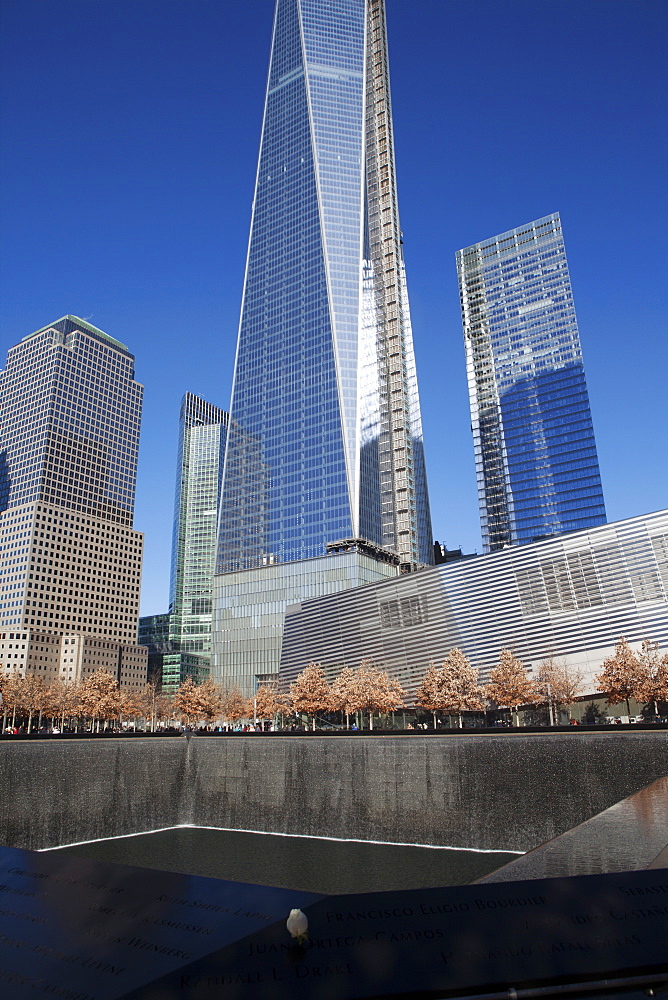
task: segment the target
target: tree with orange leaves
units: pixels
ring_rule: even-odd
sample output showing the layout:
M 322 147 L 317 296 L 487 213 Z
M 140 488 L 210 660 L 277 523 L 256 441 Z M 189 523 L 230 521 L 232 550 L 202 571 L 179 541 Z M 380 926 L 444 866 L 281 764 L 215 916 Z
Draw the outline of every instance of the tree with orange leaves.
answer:
M 668 702 L 668 654 L 660 655 L 659 644 L 647 639 L 642 642 L 641 650 L 637 657 L 639 663 L 641 676 L 634 692 L 634 697 L 639 701 L 645 703 L 653 703 L 655 715 L 658 715 L 658 702 Z
M 316 714 L 328 711 L 332 708 L 331 692 L 321 665 L 317 663 L 311 662 L 300 673 L 290 687 L 290 698 L 293 709 L 297 713 L 302 713 L 312 719 L 312 727 L 315 732 Z
M 197 721 L 202 715 L 202 708 L 198 686 L 191 677 L 187 677 L 180 685 L 173 698 L 173 706 L 176 714 L 180 716 L 183 722 L 184 717 L 186 725 L 189 726 L 192 721 Z
M 223 718 L 228 722 L 232 724 L 239 721 L 243 718 L 249 718 L 252 714 L 252 704 L 242 697 L 238 687 L 236 685 L 231 689 L 226 689 L 222 691 L 221 697 Z
M 603 662 L 601 674 L 597 675 L 596 680 L 600 690 L 605 694 L 609 705 L 626 702 L 627 714 L 630 719 L 630 711 L 629 698 L 639 696 L 643 688 L 644 674 L 640 659 L 632 650 L 626 638 L 621 637 L 616 644 L 614 653 Z
M 432 712 L 434 729 L 436 729 L 437 722 L 435 713 L 443 708 L 439 678 L 440 671 L 436 668 L 435 664 L 431 662 L 417 690 L 415 698 L 416 704 L 421 707 L 427 709 Z
M 364 659 L 355 673 L 355 677 L 352 685 L 351 702 L 354 711 L 367 711 L 369 715 L 369 728 L 373 730 L 373 712 L 386 713 L 394 710 L 404 705 L 405 692 L 401 685 L 385 671 L 376 666 L 371 659 Z
M 445 711 L 451 710 L 458 715 L 459 729 L 463 726 L 462 715 L 463 711 L 479 711 L 483 709 L 483 690 L 478 683 L 478 673 L 465 655 L 458 647 L 450 650 L 438 674 L 438 679 L 441 703 Z
M 256 718 L 262 721 L 269 721 L 274 719 L 281 712 L 288 711 L 289 707 L 278 695 L 275 685 L 266 685 L 259 686 L 256 692 L 254 700 L 254 714 Z
M 490 671 L 489 682 L 485 688 L 485 692 L 488 698 L 502 708 L 508 708 L 515 713 L 515 724 L 519 725 L 518 709 L 522 706 L 536 703 L 540 697 L 535 684 L 529 677 L 526 669 L 519 659 L 515 657 L 511 650 L 506 648 L 501 650 L 499 664 Z
M 349 667 L 344 667 L 337 676 L 334 681 L 330 691 L 331 705 L 332 711 L 343 712 L 346 717 L 346 728 L 350 729 L 350 716 L 351 712 L 355 711 L 355 671 Z
M 118 684 L 115 676 L 103 670 L 99 669 L 84 679 L 81 683 L 78 690 L 79 698 L 79 707 L 82 714 L 91 719 L 91 727 L 99 732 L 101 722 L 118 718 L 120 698 Z

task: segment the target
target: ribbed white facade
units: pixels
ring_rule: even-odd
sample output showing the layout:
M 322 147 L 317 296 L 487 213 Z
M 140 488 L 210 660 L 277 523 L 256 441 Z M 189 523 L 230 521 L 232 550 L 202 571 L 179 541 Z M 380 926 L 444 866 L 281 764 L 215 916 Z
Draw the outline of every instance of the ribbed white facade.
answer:
M 288 609 L 281 658 L 281 677 L 286 684 L 311 660 L 321 662 L 331 679 L 345 666 L 357 667 L 363 657 L 371 657 L 413 694 L 431 660 L 439 665 L 453 646 L 461 647 L 484 679 L 497 662 L 500 650 L 509 646 L 528 668 L 536 670 L 542 660 L 550 656 L 562 658 L 585 675 L 584 694 L 596 690 L 594 678 L 621 635 L 637 647 L 645 638 L 668 645 L 668 514 L 666 510 L 426 569 L 418 573 L 308 601 Z

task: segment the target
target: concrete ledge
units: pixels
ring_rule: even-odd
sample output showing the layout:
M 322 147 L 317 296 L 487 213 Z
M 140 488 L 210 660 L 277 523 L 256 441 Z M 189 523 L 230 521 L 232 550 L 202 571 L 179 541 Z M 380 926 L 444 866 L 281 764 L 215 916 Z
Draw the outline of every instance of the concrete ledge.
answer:
M 666 774 L 668 733 L 627 731 L 614 733 L 490 734 L 441 739 L 425 736 L 364 738 L 234 738 L 79 740 L 4 742 L 0 748 L 0 785 L 6 805 L 0 824 L 0 844 L 35 849 L 186 824 L 226 828 L 496 850 L 528 851 L 592 817 Z

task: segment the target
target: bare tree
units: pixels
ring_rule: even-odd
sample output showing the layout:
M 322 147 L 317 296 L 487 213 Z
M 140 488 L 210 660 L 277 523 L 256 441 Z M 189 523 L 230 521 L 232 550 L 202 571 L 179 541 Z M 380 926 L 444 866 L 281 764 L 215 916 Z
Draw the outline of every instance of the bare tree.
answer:
M 295 712 L 304 714 L 311 718 L 313 731 L 315 731 L 316 717 L 318 713 L 330 710 L 332 705 L 330 689 L 325 677 L 321 664 L 310 662 L 297 677 L 290 687 L 290 697 L 292 706 Z
M 172 696 L 161 692 L 161 683 L 153 676 L 139 694 L 141 709 L 139 717 L 145 720 L 151 733 L 157 730 L 157 723 L 174 717 L 174 710 L 172 702 Z
M 584 674 L 579 670 L 570 666 L 564 661 L 551 656 L 545 658 L 539 665 L 536 680 L 536 689 L 542 703 L 547 704 L 551 725 L 555 724 L 555 717 L 554 706 L 571 706 L 584 686 Z
M 153 732 L 157 727 L 157 723 L 166 721 L 174 718 L 173 694 L 159 693 L 155 699 L 153 713 Z
M 515 657 L 511 650 L 504 648 L 501 652 L 498 666 L 490 671 L 490 681 L 486 687 L 485 692 L 488 698 L 502 708 L 508 708 L 515 713 L 515 724 L 519 725 L 518 709 L 524 705 L 535 704 L 540 696 L 537 692 L 535 684 L 529 677 L 526 669 L 519 659 Z
M 140 717 L 144 719 L 151 733 L 155 731 L 159 710 L 159 704 L 163 697 L 161 694 L 161 684 L 158 676 L 152 676 L 144 686 L 139 696 L 141 708 Z
M 223 705 L 223 695 L 222 690 L 210 676 L 198 686 L 198 691 L 200 702 L 200 707 L 201 715 L 208 724 L 215 718 L 221 716 Z

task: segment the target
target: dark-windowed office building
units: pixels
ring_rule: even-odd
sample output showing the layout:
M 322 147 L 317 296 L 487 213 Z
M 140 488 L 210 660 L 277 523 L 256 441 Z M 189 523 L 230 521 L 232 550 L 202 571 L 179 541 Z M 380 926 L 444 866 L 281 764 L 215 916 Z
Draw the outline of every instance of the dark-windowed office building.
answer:
M 143 388 L 134 378 L 134 358 L 125 345 L 78 317 L 67 315 L 25 337 L 9 351 L 6 368 L 0 375 L 0 668 L 6 674 L 35 674 L 48 683 L 58 678 L 70 683 L 102 668 L 116 677 L 121 687 L 140 687 L 146 682 L 146 648 L 136 645 L 144 536 L 132 529 Z

